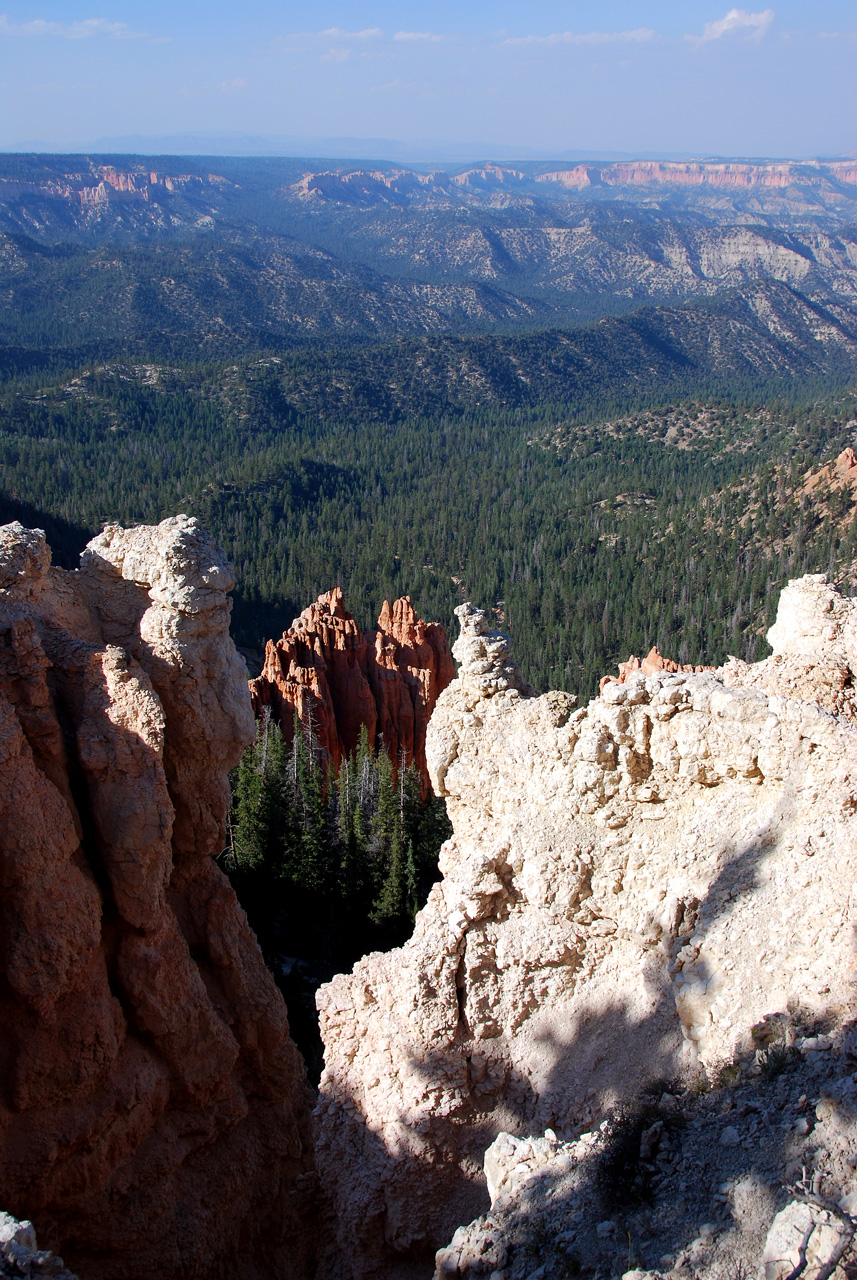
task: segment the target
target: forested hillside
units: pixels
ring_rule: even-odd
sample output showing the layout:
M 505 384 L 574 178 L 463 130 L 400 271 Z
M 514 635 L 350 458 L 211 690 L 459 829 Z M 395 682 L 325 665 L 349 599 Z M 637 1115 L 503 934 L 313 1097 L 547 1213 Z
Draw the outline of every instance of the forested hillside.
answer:
M 322 591 L 340 584 L 361 626 L 372 626 L 384 599 L 409 592 L 419 613 L 453 628 L 452 609 L 465 597 L 490 606 L 516 640 L 516 653 L 533 684 L 587 693 L 618 659 L 657 643 L 663 652 L 692 662 L 719 662 L 730 652 L 760 655 L 759 620 L 787 576 L 849 564 L 855 552 L 848 497 L 830 507 L 803 489 L 804 472 L 830 459 L 854 438 L 857 403 L 852 395 L 803 382 L 800 400 L 759 403 L 759 395 L 678 398 L 671 408 L 653 397 L 627 415 L 559 402 L 505 406 L 486 381 L 462 375 L 455 401 L 440 376 L 434 413 L 404 396 L 392 408 L 387 398 L 396 367 L 388 358 L 386 387 L 367 359 L 362 382 L 320 355 L 311 375 L 318 378 L 320 408 L 310 413 L 307 366 L 285 367 L 271 358 L 218 368 L 102 367 L 49 386 L 8 384 L 0 400 L 4 519 L 53 520 L 51 540 L 71 553 L 106 521 L 154 521 L 181 509 L 200 516 L 227 550 L 238 570 L 234 628 L 239 642 L 256 651 Z M 385 352 L 371 353 L 380 369 Z
M 105 521 L 155 521 L 183 509 L 205 520 L 237 565 L 235 635 L 260 663 L 262 646 L 320 593 L 340 584 L 362 627 L 372 626 L 384 599 L 410 593 L 418 613 L 453 628 L 453 608 L 466 597 L 494 609 L 532 683 L 588 693 L 618 659 L 651 647 L 693 663 L 759 653 L 761 618 L 786 578 L 809 569 L 849 569 L 854 553 L 850 490 L 806 489 L 805 476 L 853 441 L 857 351 L 853 230 L 857 169 L 852 165 L 738 165 L 742 187 L 723 166 L 534 166 L 422 171 L 278 161 L 11 156 L 0 166 L 0 516 L 42 525 L 68 563 Z
M 296 725 L 290 748 L 266 708 L 257 726 L 257 740 L 247 749 L 234 776 L 234 796 L 227 849 L 221 860 L 239 895 L 268 962 L 287 997 L 291 1031 L 317 1077 L 322 1067 L 314 997 L 319 982 L 349 968 L 366 952 L 401 945 L 412 933 L 414 918 L 436 879 L 439 846 L 451 833 L 444 802 L 430 793 L 422 798 L 419 769 L 400 760 L 396 768 L 384 750 L 372 750 L 365 728 L 353 757 L 345 759 L 337 775 L 320 766 L 312 724 Z
M 621 315 L 648 304 L 672 305 L 724 298 L 732 291 L 791 290 L 799 307 L 820 307 L 838 319 L 857 302 L 857 165 L 830 165 L 730 166 L 536 166 L 406 170 L 387 164 L 371 168 L 284 160 L 178 157 L 0 156 L 0 366 L 26 368 L 52 354 L 75 366 L 82 360 L 139 358 L 184 361 L 414 335 L 533 331 Z M 778 320 L 763 299 L 755 324 Z
M 738 197 L 712 191 L 631 193 L 601 177 L 579 202 L 566 173 L 471 171 L 464 174 L 312 173 L 285 162 L 234 164 L 225 175 L 176 158 L 126 170 L 71 158 L 0 157 L 0 519 L 44 527 L 57 560 L 72 568 L 83 545 L 108 522 L 155 522 L 181 511 L 200 517 L 237 568 L 233 632 L 256 676 L 265 644 L 321 593 L 340 585 L 361 628 L 372 627 L 384 602 L 408 593 L 420 617 L 441 622 L 455 639 L 454 607 L 466 599 L 491 609 L 532 684 L 589 697 L 619 661 L 653 646 L 684 664 L 759 657 L 780 590 L 788 578 L 821 569 L 857 586 L 856 460 L 840 452 L 857 441 L 857 243 L 845 220 L 857 206 L 857 183 L 837 172 L 796 171 L 795 186 Z M 306 724 L 291 748 L 265 723 L 236 776 L 230 843 L 223 859 L 288 998 L 294 1029 L 315 1071 L 319 1066 L 313 995 L 318 984 L 371 948 L 400 942 L 431 885 L 447 825 L 442 801 L 420 797 L 416 775 L 363 746 L 336 779 L 323 774 Z

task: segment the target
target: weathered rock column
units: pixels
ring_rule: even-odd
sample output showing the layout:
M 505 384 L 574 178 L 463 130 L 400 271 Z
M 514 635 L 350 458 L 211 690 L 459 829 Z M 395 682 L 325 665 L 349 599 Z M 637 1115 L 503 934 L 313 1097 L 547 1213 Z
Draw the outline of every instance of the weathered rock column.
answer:
M 285 1009 L 230 885 L 211 859 L 223 849 L 229 770 L 253 734 L 253 720 L 243 669 L 228 633 L 232 571 L 196 521 L 180 515 L 153 528 L 110 526 L 86 548 L 79 573 L 52 569 L 43 534 L 14 525 L 0 529 L 0 1022 L 0 1205 L 38 1222 L 42 1237 L 90 1280 L 135 1280 L 143 1274 L 211 1280 L 234 1273 L 238 1256 L 242 1275 L 304 1278 L 309 1265 L 299 1189 L 311 1171 L 309 1095 L 300 1058 L 289 1037 Z

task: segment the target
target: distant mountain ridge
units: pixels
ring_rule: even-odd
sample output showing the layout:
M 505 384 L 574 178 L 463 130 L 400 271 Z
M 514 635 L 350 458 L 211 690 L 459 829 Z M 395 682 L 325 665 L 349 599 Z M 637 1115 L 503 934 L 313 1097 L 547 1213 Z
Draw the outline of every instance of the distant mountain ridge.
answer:
M 558 168 L 530 165 L 525 169 L 491 162 L 455 172 L 445 168 L 424 173 L 411 169 L 377 170 L 340 168 L 307 173 L 296 186 L 296 194 L 351 202 L 355 190 L 384 199 L 384 189 L 405 199 L 436 194 L 452 195 L 456 188 L 479 190 L 533 189 L 536 184 L 566 192 L 581 192 L 589 189 L 694 188 L 706 191 L 725 190 L 735 192 L 769 189 L 781 191 L 811 191 L 818 197 L 836 202 L 851 195 L 842 188 L 857 185 L 857 164 L 854 160 L 758 163 L 742 161 L 662 161 L 641 159 L 596 163 L 580 163 Z
M 558 161 L 540 160 L 409 166 L 394 162 L 328 161 L 320 166 L 300 157 L 78 155 L 0 154 L 0 205 L 25 194 L 73 199 L 78 192 L 83 203 L 105 201 L 125 194 L 148 200 L 159 185 L 170 193 L 191 183 L 201 195 L 220 194 L 222 188 L 270 186 L 280 194 L 336 200 L 342 202 L 387 203 L 392 197 L 404 202 L 441 197 L 454 200 L 464 194 L 510 192 L 562 199 L 586 193 L 603 195 L 693 189 L 702 194 L 777 191 L 793 202 L 803 197 L 835 213 L 857 203 L 857 159 L 756 161 L 715 159 L 635 159 Z M 222 172 L 211 173 L 212 160 Z
M 651 304 L 674 306 L 780 285 L 827 310 L 857 307 L 857 162 L 640 161 L 452 165 L 430 168 L 336 162 L 320 167 L 293 159 L 0 155 L 0 341 L 31 349 L 94 347 L 96 355 L 113 358 L 116 342 L 132 342 L 135 355 L 220 357 L 230 343 L 240 351 L 429 334 L 505 333 L 584 323 Z

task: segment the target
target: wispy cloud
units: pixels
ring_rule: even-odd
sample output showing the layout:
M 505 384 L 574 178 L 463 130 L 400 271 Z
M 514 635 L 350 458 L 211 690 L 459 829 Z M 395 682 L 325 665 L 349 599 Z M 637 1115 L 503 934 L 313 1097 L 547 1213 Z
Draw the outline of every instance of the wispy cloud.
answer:
M 7 15 L 0 15 L 0 35 L 23 36 L 50 36 L 71 39 L 103 38 L 120 39 L 146 39 L 145 33 L 133 31 L 125 22 L 115 22 L 102 18 L 93 18 L 67 23 L 35 19 L 22 23 L 11 21 Z
M 247 87 L 247 80 L 241 77 L 238 77 L 233 79 L 220 82 L 218 86 L 220 92 L 229 95 L 237 93 Z
M 325 62 L 339 63 L 343 63 L 349 59 L 351 55 L 351 51 L 347 48 L 338 47 L 330 49 L 322 55 L 321 60 Z
M 393 41 L 405 42 L 409 41 L 440 42 L 446 38 L 442 35 L 429 32 L 405 31 L 398 31 L 392 36 Z
M 379 28 L 367 28 L 356 31 L 350 31 L 336 27 L 325 29 L 319 33 L 322 36 L 335 39 L 355 39 L 359 40 L 380 38 L 384 32 Z
M 533 34 L 517 37 L 509 37 L 501 42 L 506 45 L 531 45 L 536 44 L 559 45 L 599 45 L 617 42 L 641 43 L 653 39 L 656 34 L 654 30 L 647 28 L 635 28 L 637 29 L 614 32 L 593 31 L 584 33 L 569 31 L 544 35 Z
M 759 39 L 764 36 L 774 19 L 774 9 L 768 8 L 759 12 L 752 12 L 743 9 L 731 8 L 723 18 L 706 23 L 701 35 L 689 35 L 685 37 L 690 42 L 699 45 L 718 40 L 729 35 L 741 32 L 751 34 L 753 38 Z

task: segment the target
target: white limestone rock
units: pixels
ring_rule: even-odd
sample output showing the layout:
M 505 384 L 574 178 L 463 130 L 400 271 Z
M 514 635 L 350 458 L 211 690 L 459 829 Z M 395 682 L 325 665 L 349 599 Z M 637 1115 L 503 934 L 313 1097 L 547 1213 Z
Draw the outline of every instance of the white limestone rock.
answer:
M 16 521 L 0 527 L 0 590 L 17 589 L 18 594 L 30 591 L 34 585 L 47 574 L 52 557 L 43 530 L 26 528 Z
M 775 1216 L 767 1236 L 762 1261 L 764 1280 L 786 1280 L 789 1276 L 803 1280 L 824 1280 L 831 1275 L 853 1239 L 853 1227 L 831 1212 L 815 1204 L 793 1200 Z
M 7 1213 L 0 1211 L 0 1277 L 50 1277 L 54 1280 L 77 1280 L 76 1276 L 65 1269 L 63 1259 L 49 1251 L 39 1251 L 33 1224 L 27 1220 L 19 1221 Z
M 611 684 L 585 708 L 563 693 L 532 694 L 511 659 L 507 639 L 491 630 L 484 612 L 462 605 L 458 679 L 442 694 L 428 730 L 427 757 L 435 791 L 445 796 L 454 834 L 441 850 L 441 874 L 407 944 L 397 952 L 367 957 L 317 993 L 326 1059 L 319 1101 L 319 1158 L 357 1277 L 382 1264 L 376 1225 L 382 1220 L 389 1253 L 408 1253 L 451 1238 L 455 1226 L 487 1208 L 482 1158 L 498 1134 L 590 1129 L 648 1081 L 716 1067 L 755 1046 L 760 1027 L 786 1028 L 795 1009 L 810 1017 L 852 1006 L 852 886 L 857 876 L 857 733 L 850 717 L 851 635 L 857 620 L 857 602 L 843 599 L 821 578 L 790 583 L 773 636 L 779 652 L 762 664 L 729 664 L 718 672 L 661 674 L 630 681 L 623 696 Z M 838 695 L 832 696 L 826 671 L 844 673 Z

